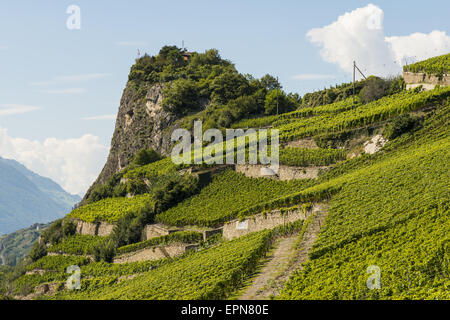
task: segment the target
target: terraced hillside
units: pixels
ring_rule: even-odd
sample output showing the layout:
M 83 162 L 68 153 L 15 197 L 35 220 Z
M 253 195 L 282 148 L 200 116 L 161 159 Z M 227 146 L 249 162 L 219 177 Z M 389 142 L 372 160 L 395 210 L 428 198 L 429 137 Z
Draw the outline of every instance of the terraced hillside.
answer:
M 449 214 L 450 186 L 450 129 L 450 87 L 423 92 L 419 89 L 389 93 L 371 102 L 349 99 L 319 106 L 303 106 L 291 112 L 238 120 L 232 126 L 236 128 L 272 127 L 279 130 L 281 139 L 280 158 L 282 169 L 291 174 L 289 179 L 259 174 L 259 168 L 205 164 L 186 166 L 175 166 L 169 158 L 131 166 L 117 173 L 94 193 L 88 202 L 48 229 L 33 251 L 25 274 L 17 278 L 5 294 L 25 299 L 269 299 L 450 299 L 450 218 Z M 80 266 L 80 289 L 67 289 L 67 266 Z M 379 270 L 379 287 L 372 287 L 373 270 Z M 113 225 L 109 231 L 99 232 L 105 223 Z M 306 175 L 315 169 L 318 175 Z

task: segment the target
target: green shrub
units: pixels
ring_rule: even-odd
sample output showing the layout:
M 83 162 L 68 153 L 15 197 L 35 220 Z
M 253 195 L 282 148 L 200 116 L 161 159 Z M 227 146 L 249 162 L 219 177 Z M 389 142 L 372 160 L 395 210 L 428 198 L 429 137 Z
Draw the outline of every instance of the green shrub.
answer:
M 73 221 L 69 219 L 70 220 L 65 220 L 62 224 L 62 233 L 63 237 L 68 237 L 74 235 L 76 232 L 76 223 Z
M 63 232 L 62 228 L 63 220 L 61 219 L 56 221 L 50 226 L 50 227 L 42 232 L 41 237 L 43 243 L 48 244 L 54 244 L 59 242 L 59 241 L 63 236 Z
M 113 262 L 116 252 L 116 246 L 114 242 L 110 239 L 107 239 L 94 246 L 94 258 L 96 262 L 102 261 L 109 262 L 109 263 Z
M 421 119 L 419 117 L 408 114 L 402 114 L 394 119 L 390 124 L 386 126 L 384 130 L 384 134 L 387 139 L 392 139 L 396 138 L 405 133 L 414 129 L 421 123 Z
M 33 247 L 29 255 L 29 258 L 34 262 L 47 255 L 47 252 L 46 245 L 37 241 L 33 246 Z
M 152 149 L 144 149 L 146 148 L 139 150 L 134 157 L 133 162 L 132 160 L 132 165 L 139 166 L 143 166 L 152 163 L 161 159 L 161 157 L 157 152 Z
M 164 98 L 162 103 L 165 110 L 178 115 L 184 115 L 191 111 L 199 108 L 199 91 L 197 86 L 195 82 L 191 80 L 185 79 L 177 79 L 168 86 L 163 91 Z

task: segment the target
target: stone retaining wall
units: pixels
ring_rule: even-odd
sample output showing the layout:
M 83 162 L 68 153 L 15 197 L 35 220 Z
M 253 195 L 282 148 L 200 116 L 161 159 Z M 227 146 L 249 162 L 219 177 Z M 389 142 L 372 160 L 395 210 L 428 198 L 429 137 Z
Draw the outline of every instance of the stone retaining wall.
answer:
M 173 245 L 161 246 L 155 247 L 142 249 L 134 252 L 129 253 L 119 256 L 114 259 L 114 263 L 120 264 L 125 263 L 147 261 L 151 261 L 158 260 L 164 258 L 172 258 L 180 255 L 190 250 L 197 250 L 198 245 L 172 244 Z
M 285 147 L 306 148 L 307 149 L 317 149 L 319 148 L 315 142 L 313 138 L 307 138 L 305 139 L 301 139 L 287 142 L 285 145 Z
M 253 216 L 241 221 L 237 219 L 225 224 L 223 228 L 223 237 L 228 240 L 239 237 L 254 232 L 261 231 L 265 229 L 272 229 L 279 226 L 299 220 L 304 220 L 313 213 L 323 209 L 323 204 L 314 204 L 310 210 L 305 210 L 301 208 L 296 208 L 291 211 L 282 213 L 279 209 L 263 214 L 263 213 Z
M 421 85 L 422 85 L 425 90 L 432 90 L 437 85 L 442 85 L 446 86 L 450 85 L 450 75 L 443 75 L 441 79 L 435 75 L 430 75 L 425 73 L 421 73 L 403 72 L 403 78 L 407 85 L 407 89 L 412 89 Z
M 104 236 L 108 236 L 113 230 L 115 225 L 104 222 L 91 223 L 80 220 L 75 220 L 76 224 L 76 231 L 78 234 L 85 235 Z
M 142 240 L 148 240 L 154 238 L 163 236 L 168 235 L 175 232 L 182 231 L 182 229 L 173 229 L 160 224 L 153 224 L 149 225 L 146 225 L 145 229 L 144 230 L 144 235 L 145 239 Z
M 324 166 L 304 167 L 296 167 L 290 166 L 280 165 L 279 170 L 277 175 L 269 175 L 262 169 L 266 167 L 262 165 L 255 165 L 243 164 L 241 165 L 236 165 L 236 172 L 244 173 L 243 174 L 248 177 L 261 178 L 270 178 L 285 181 L 285 180 L 308 179 L 317 179 L 320 172 L 324 170 L 328 170 L 328 167 Z

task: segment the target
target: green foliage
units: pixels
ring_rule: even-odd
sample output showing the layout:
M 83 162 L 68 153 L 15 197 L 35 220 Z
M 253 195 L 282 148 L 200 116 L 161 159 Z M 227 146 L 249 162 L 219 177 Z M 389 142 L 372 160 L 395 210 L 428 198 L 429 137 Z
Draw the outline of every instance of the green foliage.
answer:
M 42 232 L 41 237 L 43 243 L 47 243 L 52 244 L 59 242 L 59 240 L 63 237 L 62 228 L 63 220 L 61 219 L 56 221 L 51 225 L 51 226 Z
M 302 101 L 303 105 L 309 107 L 315 107 L 335 103 L 347 99 L 353 95 L 353 83 L 345 83 L 340 85 L 326 89 L 310 93 L 305 94 Z M 365 83 L 364 79 L 363 81 L 357 81 L 355 84 L 355 93 L 357 96 L 363 88 Z
M 80 235 L 76 235 L 65 238 L 57 244 L 50 246 L 47 251 L 51 253 L 60 253 L 76 255 L 94 255 L 94 248 L 98 243 L 103 241 L 104 237 L 87 235 Z
M 141 207 L 137 209 L 137 211 L 133 212 L 128 215 L 124 216 L 118 220 L 116 224 L 110 237 L 113 241 L 116 247 L 122 246 L 141 241 L 143 231 L 146 225 L 152 223 L 154 219 L 155 211 L 153 203 L 147 202 Z
M 162 175 L 168 173 L 175 170 L 175 166 L 172 161 L 170 157 L 168 157 L 163 159 L 149 164 L 141 167 L 129 169 L 125 169 L 123 176 L 126 179 L 145 178 L 149 179 L 155 177 L 153 176 Z
M 280 149 L 280 164 L 292 166 L 311 166 L 309 165 L 326 166 L 335 163 L 342 160 L 345 160 L 346 156 L 346 150 L 328 149 L 315 149 L 293 148 L 286 148 Z
M 155 151 L 152 149 L 144 149 L 146 148 L 139 150 L 135 155 L 132 161 L 131 165 L 134 166 L 144 166 L 159 160 L 161 160 L 161 156 Z
M 46 245 L 37 241 L 38 242 L 35 242 L 31 251 L 29 255 L 29 257 L 32 261 L 36 261 L 45 256 L 46 256 L 47 252 Z
M 273 236 L 270 231 L 254 233 L 235 240 L 225 242 L 217 246 L 191 254 L 163 265 L 131 280 L 98 288 L 97 290 L 88 292 L 70 292 L 55 298 L 62 299 L 195 299 L 220 299 L 225 298 L 239 286 L 244 278 L 254 270 L 256 263 L 270 247 Z
M 233 124 L 232 127 L 235 128 L 242 128 L 253 127 L 257 128 L 272 125 L 281 125 L 299 119 L 301 119 L 319 115 L 334 114 L 339 113 L 343 111 L 355 109 L 360 105 L 354 104 L 352 99 L 347 99 L 345 100 L 326 105 L 314 107 L 301 107 L 294 111 L 278 115 L 275 115 L 242 120 Z
M 10 234 L 0 236 L 0 247 L 1 255 L 3 255 L 4 260 L 4 264 L 11 266 L 15 266 L 20 263 L 23 259 L 28 256 L 34 244 L 39 237 L 42 232 L 47 227 L 51 224 L 36 224 L 27 228 L 19 230 Z
M 408 114 L 402 114 L 394 119 L 384 130 L 384 136 L 388 139 L 392 139 L 396 138 L 405 133 L 415 128 L 420 124 L 421 120 L 418 116 L 412 116 Z
M 165 110 L 178 115 L 184 115 L 193 110 L 199 109 L 199 104 L 198 100 L 199 96 L 199 90 L 195 81 L 187 79 L 178 79 L 169 84 L 170 85 L 163 90 L 164 99 L 163 100 L 163 106 Z
M 272 115 L 276 114 L 285 113 L 294 110 L 298 107 L 297 103 L 288 97 L 283 91 L 277 90 L 273 90 L 268 92 L 265 99 L 265 115 Z
M 378 77 L 370 76 L 365 82 L 364 86 L 358 95 L 363 103 L 368 103 L 379 99 L 386 95 L 390 91 L 391 82 Z
M 312 260 L 290 280 L 281 296 L 286 299 L 448 299 L 449 253 L 449 244 L 448 230 L 450 226 L 448 218 L 449 202 L 448 178 L 449 147 L 448 130 L 446 136 L 436 139 L 437 134 L 425 135 L 423 130 L 420 136 L 410 137 L 407 147 L 397 148 L 404 145 L 406 141 L 399 141 L 396 150 L 378 157 L 378 161 L 369 166 L 365 166 L 349 175 L 340 192 L 333 197 L 327 221 L 310 255 Z M 381 267 L 382 290 L 367 290 L 366 282 L 368 275 L 365 270 L 372 264 Z M 441 126 L 439 130 L 444 133 L 449 129 Z M 427 130 L 436 130 L 430 126 Z
M 109 198 L 74 209 L 67 217 L 84 220 L 82 221 L 89 222 L 105 221 L 111 223 L 117 222 L 120 218 L 125 217 L 135 212 L 146 205 L 150 201 L 152 201 L 152 195 L 148 194 L 138 195 L 132 198 L 121 197 L 117 198 Z
M 88 204 L 100 201 L 100 200 L 112 197 L 122 197 L 126 195 L 126 190 L 120 183 L 121 177 L 122 179 L 123 174 L 122 172 L 114 174 L 104 185 L 98 185 L 90 192 L 89 196 L 86 201 L 86 204 Z
M 109 262 L 109 263 L 113 262 L 116 252 L 116 244 L 110 239 L 103 239 L 103 240 L 97 243 L 93 248 L 94 258 L 96 262 L 102 261 Z
M 63 238 L 65 238 L 74 235 L 76 232 L 76 224 L 74 221 L 70 220 L 67 220 L 62 223 L 62 234 Z
M 180 226 L 189 225 L 210 226 L 212 227 L 236 217 L 240 211 L 253 206 L 259 203 L 301 190 L 313 182 L 307 180 L 285 181 L 279 181 L 268 179 L 262 179 L 248 178 L 243 175 L 230 170 L 228 170 L 213 177 L 212 182 L 202 189 L 200 193 L 183 201 L 176 206 L 156 216 L 156 221 L 167 224 Z
M 167 175 L 162 179 L 158 181 L 159 183 L 155 185 L 153 192 L 155 203 L 155 209 L 157 213 L 164 211 L 186 198 L 187 198 L 199 192 L 199 180 L 197 176 L 193 176 L 188 174 L 182 176 L 176 173 L 172 173 L 174 174 Z
M 117 250 L 117 254 L 122 254 L 136 251 L 138 250 L 156 246 L 159 245 L 165 245 L 173 243 L 197 243 L 203 240 L 203 234 L 198 232 L 192 231 L 181 231 L 179 232 L 170 233 L 170 234 L 140 242 L 120 247 Z
M 33 263 L 27 266 L 27 270 L 30 271 L 37 269 L 43 270 L 56 271 L 65 273 L 67 268 L 72 265 L 82 266 L 90 263 L 90 259 L 86 257 L 78 256 L 73 256 L 56 255 L 52 256 L 45 256 Z
M 446 54 L 428 59 L 429 60 L 422 61 L 403 67 L 404 71 L 416 73 L 420 72 L 435 75 L 442 77 L 444 74 L 448 74 L 450 71 L 450 54 Z
M 298 120 L 292 120 L 286 123 L 282 123 L 274 126 L 280 130 L 280 139 L 286 141 L 304 137 L 312 136 L 320 133 L 344 130 L 361 126 L 365 126 L 388 119 L 400 114 L 418 110 L 427 106 L 444 101 L 450 96 L 450 88 L 447 87 L 419 93 L 413 91 L 409 91 L 386 97 L 370 103 L 362 105 L 355 109 L 342 112 L 335 115 L 329 114 Z

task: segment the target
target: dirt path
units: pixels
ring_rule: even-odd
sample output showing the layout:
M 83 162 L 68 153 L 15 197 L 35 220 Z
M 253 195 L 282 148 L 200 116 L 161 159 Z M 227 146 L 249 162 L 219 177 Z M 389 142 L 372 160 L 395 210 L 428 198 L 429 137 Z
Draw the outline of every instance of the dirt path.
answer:
M 297 249 L 296 246 L 298 235 L 291 236 L 286 238 L 278 239 L 275 245 L 275 250 L 271 258 L 261 270 L 252 283 L 239 298 L 241 300 L 266 300 L 278 295 L 286 282 L 294 271 L 301 268 L 301 264 L 308 260 L 308 254 L 314 243 L 322 226 L 324 224 L 327 212 L 325 209 L 316 213 L 312 218 L 311 222 L 307 225 L 306 230 Z

